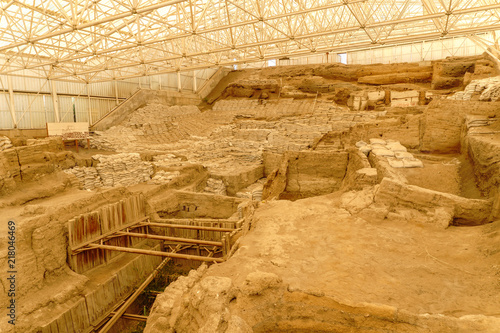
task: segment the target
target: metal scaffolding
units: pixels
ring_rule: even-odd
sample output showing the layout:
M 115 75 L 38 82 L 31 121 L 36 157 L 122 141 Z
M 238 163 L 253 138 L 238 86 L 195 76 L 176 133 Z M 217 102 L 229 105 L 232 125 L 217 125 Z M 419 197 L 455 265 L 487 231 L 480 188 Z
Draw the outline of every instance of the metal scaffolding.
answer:
M 326 52 L 335 53 L 351 51 L 364 48 L 459 36 L 463 37 L 500 29 L 500 4 L 495 0 L 236 0 L 175 0 L 171 1 L 151 0 L 87 0 L 83 1 L 43 0 L 0 0 L 0 75 L 23 75 L 53 80 L 75 80 L 86 83 L 110 81 L 167 73 L 190 71 L 224 65 L 230 65 Z

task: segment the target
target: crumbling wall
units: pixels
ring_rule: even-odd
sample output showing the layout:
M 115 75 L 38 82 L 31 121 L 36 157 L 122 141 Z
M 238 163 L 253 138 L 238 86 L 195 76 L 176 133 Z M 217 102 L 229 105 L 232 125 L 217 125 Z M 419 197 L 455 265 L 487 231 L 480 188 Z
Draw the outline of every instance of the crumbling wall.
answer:
M 425 110 L 420 125 L 420 150 L 424 152 L 446 153 L 455 152 L 460 152 L 461 144 L 461 136 L 466 114 L 500 116 L 500 102 L 493 102 L 489 103 L 474 101 L 466 101 L 446 100 L 442 99 L 432 101 Z
M 202 193 L 198 193 L 181 191 L 171 191 L 158 197 L 154 197 L 150 199 L 151 209 L 158 213 L 161 218 L 170 218 L 174 217 L 183 218 L 206 218 L 223 219 L 231 217 L 237 210 L 238 205 L 245 200 L 244 199 Z
M 72 152 L 65 151 L 61 138 L 48 138 L 43 140 L 36 140 L 31 144 L 26 146 L 12 147 L 0 152 L 0 186 L 0 195 L 8 193 L 14 189 L 16 184 L 36 180 L 45 175 L 75 166 L 78 162 Z
M 225 173 L 221 174 L 213 173 L 212 176 L 214 179 L 218 179 L 222 180 L 225 186 L 228 195 L 233 196 L 239 191 L 244 188 L 254 183 L 258 180 L 264 177 L 264 165 L 256 165 L 258 166 L 249 167 L 242 170 L 233 171 L 232 173 Z
M 92 157 L 96 162 L 96 167 L 76 167 L 65 171 L 70 174 L 74 174 L 80 182 L 83 189 L 93 190 L 100 187 L 107 187 L 128 186 L 137 184 L 143 182 L 149 181 L 154 173 L 152 163 L 142 161 L 139 153 L 120 153 L 122 154 L 104 155 L 95 155 Z M 159 180 L 158 177 L 154 180 Z
M 491 136 L 470 135 L 465 139 L 467 140 L 468 154 L 472 158 L 476 178 L 479 186 L 482 191 L 491 195 L 496 195 L 500 194 L 498 189 L 500 185 L 500 145 L 497 140 L 491 140 Z
M 348 158 L 348 164 L 345 176 L 342 183 L 342 190 L 361 190 L 364 186 L 368 186 L 375 185 L 378 181 L 378 174 L 377 169 L 372 167 L 366 155 L 362 152 L 354 148 L 348 150 L 349 157 Z
M 425 314 L 421 315 L 391 306 L 371 303 L 354 304 L 346 304 L 319 291 L 308 291 L 290 287 L 276 274 L 257 270 L 248 274 L 243 283 L 238 284 L 228 277 L 207 275 L 205 265 L 195 271 L 191 271 L 187 277 L 181 277 L 166 288 L 165 292 L 157 297 L 146 325 L 144 333 L 177 332 L 181 333 L 200 332 L 240 333 L 289 332 L 366 332 L 394 330 L 400 332 L 420 332 L 424 330 L 448 333 L 478 331 L 491 332 L 500 323 L 496 317 L 470 316 L 458 318 L 450 316 Z
M 368 141 L 371 138 L 391 139 L 399 141 L 405 146 L 412 149 L 418 148 L 420 144 L 420 120 L 423 115 L 417 114 L 409 114 L 390 119 L 383 119 L 370 123 L 360 124 L 353 127 L 349 133 L 350 138 L 349 143 L 353 144 L 360 140 Z
M 307 197 L 330 193 L 339 189 L 346 172 L 348 160 L 348 153 L 344 152 L 311 152 L 304 151 L 300 152 L 288 153 L 288 167 L 286 192 L 293 196 Z
M 390 178 L 384 178 L 380 184 L 375 196 L 375 203 L 379 203 L 387 205 L 393 208 L 400 207 L 415 209 L 423 212 L 436 214 L 436 209 L 442 211 L 439 217 L 442 223 L 451 223 L 471 225 L 478 225 L 483 224 L 489 221 L 492 207 L 492 202 L 489 200 L 469 199 L 446 193 L 431 190 L 411 185 L 407 185 Z
M 278 195 L 281 198 L 298 198 L 315 196 L 332 192 L 339 189 L 346 173 L 348 161 L 348 152 L 342 152 L 304 151 L 296 152 L 289 151 L 282 155 L 279 167 L 268 176 L 268 180 L 264 186 L 263 199 Z M 283 192 L 279 192 L 282 188 Z
M 464 77 L 465 73 L 474 73 L 475 67 L 475 61 L 437 61 L 433 65 L 432 89 L 447 89 L 463 85 Z

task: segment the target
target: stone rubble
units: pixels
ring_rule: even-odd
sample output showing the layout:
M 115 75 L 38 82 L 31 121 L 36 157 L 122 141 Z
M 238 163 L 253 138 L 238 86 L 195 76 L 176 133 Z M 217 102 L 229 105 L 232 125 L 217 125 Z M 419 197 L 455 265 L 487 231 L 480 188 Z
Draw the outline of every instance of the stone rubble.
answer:
M 363 141 L 359 141 L 355 144 L 358 149 L 367 156 L 371 153 L 377 156 L 386 158 L 390 166 L 394 168 L 419 168 L 423 167 L 422 161 L 416 158 L 410 153 L 407 150 L 399 141 L 391 140 L 385 140 L 376 138 L 372 138 L 369 145 Z
M 142 161 L 138 153 L 120 153 L 122 154 L 110 155 L 96 155 L 92 157 L 100 162 L 96 167 L 104 186 L 110 187 L 119 186 L 128 186 L 147 181 L 153 173 L 153 168 L 150 163 Z
M 258 201 L 262 201 L 262 194 L 265 181 L 266 183 L 266 178 L 263 178 L 252 184 L 247 187 L 236 193 L 236 197 L 242 198 L 246 198 Z
M 86 190 L 92 190 L 99 187 L 106 187 L 129 186 L 148 181 L 150 180 L 153 173 L 153 167 L 152 163 L 142 161 L 138 153 L 122 153 L 111 155 L 93 155 L 93 159 L 99 161 L 96 167 L 76 167 L 64 171 L 67 173 L 74 174 L 79 180 L 82 188 Z M 164 179 L 169 182 L 173 178 L 167 178 L 171 175 L 160 174 L 154 181 L 157 183 Z
M 0 136 L 0 151 L 4 151 L 5 150 L 13 147 L 13 146 L 10 140 L 7 136 Z
M 201 112 L 196 106 L 184 107 L 171 107 L 159 105 L 149 105 L 136 111 L 120 124 L 102 132 L 96 131 L 91 140 L 91 147 L 119 152 L 134 151 L 164 151 L 176 156 L 185 156 L 184 160 L 177 161 L 178 164 L 186 163 L 185 158 L 191 163 L 204 165 L 211 172 L 229 172 L 261 164 L 263 150 L 269 150 L 277 153 L 306 150 L 313 146 L 317 139 L 331 131 L 345 131 L 360 123 L 374 122 L 386 115 L 386 111 L 352 111 L 348 108 L 340 106 L 330 101 L 298 100 L 282 98 L 278 100 L 248 100 L 238 99 L 222 100 L 215 103 L 212 110 Z M 174 164 L 173 160 L 167 163 L 161 162 L 155 166 Z M 152 121 L 146 117 L 152 117 Z
M 186 161 L 183 161 L 183 159 L 172 154 L 164 154 L 162 155 L 157 155 L 153 157 L 153 161 L 152 164 L 157 168 L 166 168 L 182 166 L 190 162 Z
M 170 172 L 162 170 L 160 170 L 155 173 L 155 175 L 146 183 L 150 184 L 159 185 L 166 184 L 172 181 L 172 180 L 180 175 L 180 171 Z
M 500 77 L 491 77 L 485 79 L 477 80 L 473 80 L 470 84 L 466 86 L 464 90 L 456 93 L 447 99 L 460 100 L 471 100 L 474 94 L 479 94 L 479 101 L 498 101 L 500 98 Z
M 76 176 L 80 183 L 81 188 L 85 190 L 93 190 L 99 187 L 103 186 L 102 180 L 97 172 L 96 168 L 92 167 L 75 167 L 71 169 L 64 170 L 65 173 L 72 174 Z
M 206 187 L 204 188 L 204 192 L 219 195 L 227 195 L 225 183 L 222 180 L 213 178 L 209 178 L 207 181 Z

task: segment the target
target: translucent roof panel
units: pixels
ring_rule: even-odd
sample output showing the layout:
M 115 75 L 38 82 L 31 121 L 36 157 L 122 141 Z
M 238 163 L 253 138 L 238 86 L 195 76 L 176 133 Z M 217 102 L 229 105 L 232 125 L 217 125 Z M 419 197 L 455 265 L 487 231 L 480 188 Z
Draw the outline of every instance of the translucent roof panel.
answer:
M 0 0 L 0 74 L 18 75 L 22 72 L 32 76 L 53 79 L 72 79 L 86 82 L 112 80 L 179 71 L 183 71 L 244 62 L 252 62 L 281 57 L 305 55 L 318 52 L 344 52 L 364 48 L 459 36 L 466 36 L 500 29 L 500 3 L 495 0 L 248 0 L 95 0 L 73 1 L 51 0 Z

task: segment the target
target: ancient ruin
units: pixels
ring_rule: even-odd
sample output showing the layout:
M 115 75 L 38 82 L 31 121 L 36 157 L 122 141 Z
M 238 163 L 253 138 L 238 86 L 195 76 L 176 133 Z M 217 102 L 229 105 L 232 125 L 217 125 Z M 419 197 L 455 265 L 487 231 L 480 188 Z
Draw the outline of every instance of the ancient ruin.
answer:
M 16 223 L 17 325 L 0 322 L 0 332 L 205 332 L 495 332 L 500 329 L 500 158 L 500 73 L 495 60 L 487 55 L 427 62 L 384 65 L 354 65 L 332 64 L 275 67 L 229 71 L 203 101 L 190 95 L 169 99 L 151 90 L 133 96 L 92 126 L 90 139 L 79 147 L 64 147 L 61 137 L 29 138 L 20 129 L 0 137 L 0 215 Z M 9 304 L 9 272 L 1 271 L 0 305 Z M 1 232 L 0 267 L 6 267 L 9 258 L 8 231 Z

